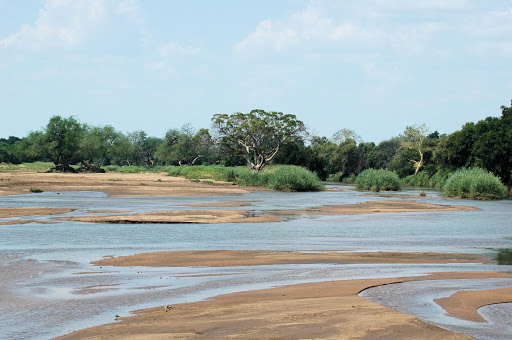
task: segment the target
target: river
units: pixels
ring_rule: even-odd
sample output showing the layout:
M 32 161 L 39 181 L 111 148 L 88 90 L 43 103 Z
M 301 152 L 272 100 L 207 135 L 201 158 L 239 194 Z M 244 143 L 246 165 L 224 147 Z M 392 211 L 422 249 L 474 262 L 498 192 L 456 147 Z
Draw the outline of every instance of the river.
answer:
M 512 248 L 512 201 L 474 201 L 443 199 L 437 190 L 425 190 L 427 196 L 415 200 L 436 204 L 464 205 L 479 208 L 473 211 L 396 213 L 332 216 L 297 215 L 280 222 L 228 224 L 102 224 L 61 221 L 57 224 L 0 225 L 0 339 L 46 339 L 90 326 L 114 322 L 115 315 L 128 316 L 131 310 L 168 304 L 196 301 L 224 293 L 272 287 L 288 284 L 331 280 L 409 276 L 442 271 L 512 271 L 512 266 L 491 264 L 402 264 L 344 265 L 336 264 L 288 265 L 212 268 L 202 267 L 160 268 L 96 267 L 89 263 L 108 255 L 119 256 L 145 252 L 175 250 L 232 249 L 294 251 L 408 251 L 486 253 Z M 113 198 L 98 192 L 52 192 L 0 197 L 0 207 L 69 207 L 77 209 L 58 217 L 84 215 L 90 210 L 129 210 L 135 213 L 179 209 L 185 210 L 206 208 L 183 206 L 192 203 L 214 203 L 209 209 L 237 209 L 215 207 L 215 203 L 248 201 L 250 207 L 239 207 L 257 212 L 305 208 L 322 205 L 349 204 L 372 200 L 400 200 L 409 195 L 418 195 L 420 191 L 411 188 L 386 197 L 373 196 L 329 183 L 329 189 L 342 189 L 315 193 L 288 193 L 265 191 L 218 197 L 157 197 Z M 491 323 L 481 324 L 448 317 L 432 300 L 439 297 L 448 296 L 455 291 L 454 283 L 448 280 L 441 284 L 420 282 L 379 287 L 365 291 L 362 295 L 371 300 L 418 317 L 441 327 L 467 333 L 482 339 L 504 339 L 512 333 L 511 303 L 482 308 L 482 313 Z M 486 289 L 512 286 L 512 279 L 482 280 L 464 283 L 464 289 Z M 52 216 L 32 216 L 31 220 L 52 221 Z M 196 275 L 229 273 L 220 277 Z

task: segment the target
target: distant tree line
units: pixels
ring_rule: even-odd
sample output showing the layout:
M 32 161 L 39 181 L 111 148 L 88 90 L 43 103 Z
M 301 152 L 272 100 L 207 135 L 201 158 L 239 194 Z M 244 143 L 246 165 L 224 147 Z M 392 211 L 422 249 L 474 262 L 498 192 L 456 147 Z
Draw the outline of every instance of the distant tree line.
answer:
M 22 138 L 12 136 L 7 139 L 0 139 L 0 162 L 15 163 L 37 161 L 51 161 L 57 166 L 65 164 L 132 165 L 151 167 L 158 165 L 194 165 L 201 164 L 248 165 L 254 170 L 260 170 L 266 163 L 299 165 L 317 173 L 320 178 L 335 180 L 352 180 L 366 168 L 393 170 L 401 179 L 410 175 L 427 174 L 432 175 L 452 172 L 461 167 L 478 167 L 493 172 L 508 186 L 512 186 L 512 107 L 501 106 L 501 117 L 489 117 L 476 123 L 466 123 L 461 129 L 450 134 L 441 134 L 437 131 L 429 132 L 426 126 L 407 126 L 402 134 L 379 143 L 365 142 L 352 130 L 342 128 L 330 138 L 323 136 L 308 136 L 303 123 L 293 115 L 255 110 L 248 114 L 214 115 L 211 129 L 195 129 L 189 125 L 168 130 L 164 139 L 150 136 L 144 130 L 124 134 L 111 126 L 92 126 L 81 123 L 74 117 L 53 116 L 45 127 Z

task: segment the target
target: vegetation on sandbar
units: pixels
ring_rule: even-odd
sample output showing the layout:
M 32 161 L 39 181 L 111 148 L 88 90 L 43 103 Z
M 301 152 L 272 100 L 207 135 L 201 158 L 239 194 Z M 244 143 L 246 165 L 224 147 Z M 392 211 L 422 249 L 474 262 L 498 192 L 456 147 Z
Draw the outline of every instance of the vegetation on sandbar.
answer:
M 354 182 L 358 190 L 366 190 L 378 192 L 381 191 L 395 191 L 399 190 L 400 186 L 400 181 L 397 175 L 390 171 L 382 169 L 367 169 L 360 173 L 356 178 Z
M 477 168 L 469 169 L 463 168 L 456 171 L 446 182 L 443 189 L 445 197 L 454 197 L 474 199 L 501 199 L 507 197 L 507 189 L 505 185 L 503 185 L 499 178 L 493 174 L 485 170 Z

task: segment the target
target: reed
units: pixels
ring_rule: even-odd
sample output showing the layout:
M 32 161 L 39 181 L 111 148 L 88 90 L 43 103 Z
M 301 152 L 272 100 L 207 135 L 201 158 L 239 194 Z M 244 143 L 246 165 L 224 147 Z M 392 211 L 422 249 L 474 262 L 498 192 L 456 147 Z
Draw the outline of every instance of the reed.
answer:
M 367 169 L 362 172 L 356 177 L 355 182 L 356 188 L 360 190 L 366 190 L 378 192 L 383 190 L 386 191 L 395 191 L 399 190 L 400 186 L 400 181 L 397 175 L 391 171 L 380 169 Z
M 448 197 L 455 197 L 471 199 L 504 199 L 507 195 L 507 187 L 501 182 L 500 178 L 488 171 L 478 168 L 474 168 L 470 169 L 466 168 L 461 168 L 454 173 L 451 177 L 449 177 L 444 186 L 444 195 Z

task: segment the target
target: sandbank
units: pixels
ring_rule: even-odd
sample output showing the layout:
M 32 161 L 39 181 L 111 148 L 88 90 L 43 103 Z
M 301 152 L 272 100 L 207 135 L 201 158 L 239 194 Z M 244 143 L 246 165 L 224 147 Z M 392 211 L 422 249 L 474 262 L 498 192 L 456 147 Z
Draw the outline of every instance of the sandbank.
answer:
M 14 208 L 0 208 L 0 218 L 11 218 L 18 217 L 35 216 L 52 215 L 61 214 L 73 211 L 73 208 L 58 208 L 36 207 L 18 207 Z
M 301 284 L 282 287 L 221 295 L 206 301 L 171 305 L 136 311 L 136 315 L 124 318 L 119 318 L 117 322 L 90 328 L 59 337 L 56 339 L 97 339 L 101 338 L 124 339 L 224 339 L 228 338 L 243 339 L 377 339 L 474 339 L 469 335 L 452 332 L 421 321 L 416 317 L 395 311 L 362 298 L 357 294 L 370 287 L 409 281 L 503 277 L 512 277 L 512 274 L 485 272 L 465 272 L 463 273 L 438 273 L 431 275 L 415 277 L 337 281 Z
M 82 174 L 66 173 L 40 173 L 32 171 L 18 170 L 5 170 L 0 173 L 0 195 L 7 195 L 26 194 L 30 193 L 30 188 L 37 188 L 46 192 L 73 191 L 94 191 L 103 192 L 111 196 L 215 196 L 228 194 L 247 193 L 248 191 L 229 183 L 217 182 L 210 184 L 194 182 L 178 177 L 171 177 L 161 173 L 121 173 L 117 172 Z
M 379 263 L 479 263 L 490 262 L 490 258 L 482 255 L 474 254 L 448 253 L 406 252 L 371 252 L 367 253 L 359 252 L 282 252 L 251 250 L 191 250 L 189 251 L 177 251 L 155 252 L 116 257 L 108 257 L 91 263 L 98 266 L 123 266 L 172 267 L 207 266 L 212 267 L 247 266 L 285 264 L 306 264 L 321 263 L 344 264 Z
M 484 290 L 470 291 L 460 291 L 455 293 L 449 297 L 433 300 L 446 310 L 447 314 L 453 316 L 471 321 L 479 322 L 483 322 L 487 321 L 477 312 L 478 308 L 492 304 L 505 303 L 512 302 L 512 288 L 503 288 L 499 289 Z
M 246 223 L 269 222 L 278 221 L 282 219 L 276 216 L 251 216 L 250 212 L 246 210 L 174 210 L 170 211 L 162 211 L 146 213 L 126 215 L 87 216 L 69 217 L 55 218 L 60 220 L 101 223 L 136 224 L 183 224 L 206 223 L 212 224 L 221 223 Z
M 286 210 L 272 211 L 274 213 L 294 215 L 300 214 L 317 215 L 345 215 L 360 214 L 383 213 L 395 213 L 418 212 L 430 212 L 453 211 L 466 211 L 477 210 L 476 208 L 472 207 L 449 205 L 440 205 L 421 202 L 410 200 L 393 200 L 389 201 L 371 201 L 361 202 L 357 204 L 352 204 L 325 206 L 320 206 L 306 209 L 296 210 Z

